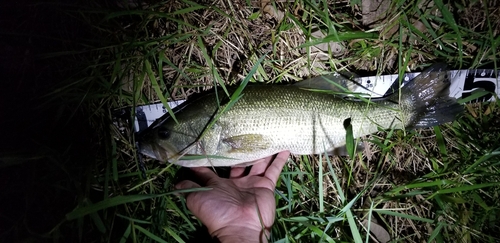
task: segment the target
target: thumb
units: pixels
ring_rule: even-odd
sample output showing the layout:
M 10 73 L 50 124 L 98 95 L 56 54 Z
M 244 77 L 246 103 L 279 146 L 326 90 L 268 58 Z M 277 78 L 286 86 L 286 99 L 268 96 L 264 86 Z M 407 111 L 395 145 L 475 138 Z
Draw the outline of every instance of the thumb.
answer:
M 192 181 L 188 180 L 185 180 L 180 182 L 175 185 L 175 189 L 179 189 L 177 190 L 184 189 L 189 189 L 198 188 L 202 187 L 198 184 Z

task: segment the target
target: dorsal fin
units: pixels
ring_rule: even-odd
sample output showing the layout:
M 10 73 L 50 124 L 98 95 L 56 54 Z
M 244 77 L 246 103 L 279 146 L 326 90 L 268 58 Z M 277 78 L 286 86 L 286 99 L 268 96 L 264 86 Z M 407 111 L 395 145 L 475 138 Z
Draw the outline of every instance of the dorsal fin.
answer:
M 294 84 L 295 86 L 306 89 L 319 90 L 329 91 L 341 93 L 350 93 L 355 92 L 360 88 L 371 91 L 365 87 L 361 84 L 341 74 L 337 73 L 330 73 L 332 74 L 323 75 L 301 81 Z

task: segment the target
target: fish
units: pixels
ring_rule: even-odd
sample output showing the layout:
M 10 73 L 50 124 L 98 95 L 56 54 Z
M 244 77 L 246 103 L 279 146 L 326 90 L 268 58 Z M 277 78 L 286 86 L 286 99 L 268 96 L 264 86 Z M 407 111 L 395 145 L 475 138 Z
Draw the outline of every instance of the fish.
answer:
M 337 95 L 330 92 L 319 92 L 314 87 L 325 87 L 324 83 L 315 86 L 314 82 L 309 82 L 305 85 L 246 85 L 236 102 L 232 102 L 220 92 L 211 92 L 191 100 L 175 111 L 175 119 L 167 114 L 154 123 L 140 135 L 139 150 L 142 154 L 161 161 L 168 162 L 187 167 L 247 166 L 262 158 L 287 150 L 296 155 L 310 155 L 323 153 L 334 154 L 335 150 L 346 145 L 346 123 L 352 125 L 352 133 L 355 138 L 374 133 L 381 129 L 412 129 L 430 127 L 455 120 L 463 111 L 463 106 L 458 103 L 456 99 L 449 96 L 450 81 L 445 65 L 435 65 L 431 66 L 403 86 L 399 91 L 380 99 L 368 99 L 350 98 L 345 95 Z M 339 86 L 347 87 L 344 83 Z

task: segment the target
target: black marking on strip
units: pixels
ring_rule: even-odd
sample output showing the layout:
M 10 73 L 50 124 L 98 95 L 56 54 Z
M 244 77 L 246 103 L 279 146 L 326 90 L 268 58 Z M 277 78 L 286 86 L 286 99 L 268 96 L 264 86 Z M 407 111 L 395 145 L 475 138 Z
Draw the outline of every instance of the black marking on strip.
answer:
M 136 111 L 136 115 L 138 122 L 139 127 L 139 131 L 141 131 L 145 130 L 148 126 L 146 114 L 144 112 L 142 108 L 137 108 Z

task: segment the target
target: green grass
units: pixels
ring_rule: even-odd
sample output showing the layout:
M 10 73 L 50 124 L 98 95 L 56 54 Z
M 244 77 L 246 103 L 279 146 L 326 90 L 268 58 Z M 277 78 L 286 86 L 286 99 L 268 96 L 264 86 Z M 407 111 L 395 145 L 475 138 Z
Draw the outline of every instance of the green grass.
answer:
M 135 150 L 131 124 L 125 124 L 125 131 L 119 131 L 112 123 L 113 109 L 186 98 L 193 93 L 219 86 L 225 91 L 218 95 L 230 95 L 225 86 L 250 82 L 271 83 L 291 82 L 335 71 L 351 71 L 361 74 L 383 74 L 413 71 L 439 61 L 444 62 L 455 68 L 497 67 L 499 37 L 494 35 L 500 28 L 500 19 L 492 8 L 500 6 L 488 0 L 486 5 L 476 1 L 467 4 L 438 1 L 393 1 L 387 6 L 386 17 L 372 25 L 364 25 L 359 3 L 296 0 L 292 2 L 274 2 L 272 6 L 283 12 L 283 19 L 262 11 L 248 1 L 201 2 L 181 1 L 167 2 L 155 1 L 143 9 L 95 9 L 71 10 L 68 14 L 86 22 L 101 41 L 81 40 L 89 52 L 84 57 L 88 67 L 46 96 L 52 100 L 74 99 L 86 112 L 99 138 L 98 145 L 103 151 L 95 162 L 90 164 L 92 173 L 84 183 L 74 210 L 67 212 L 65 220 L 46 235 L 55 239 L 66 223 L 78 228 L 82 239 L 88 227 L 99 233 L 94 241 L 131 242 L 185 242 L 194 237 L 196 231 L 201 225 L 186 208 L 183 198 L 172 193 L 179 168 L 147 159 L 142 166 Z M 500 143 L 497 138 L 500 134 L 499 102 L 468 105 L 464 116 L 452 123 L 433 128 L 410 131 L 384 131 L 365 137 L 367 149 L 350 157 L 302 156 L 291 159 L 283 171 L 277 186 L 277 213 L 271 240 L 278 242 L 372 242 L 388 234 L 393 242 L 497 242 L 500 192 Z M 322 37 L 311 36 L 317 30 L 322 31 Z M 327 43 L 326 48 L 317 47 L 321 43 Z M 354 138 L 349 138 L 350 145 L 355 144 Z

